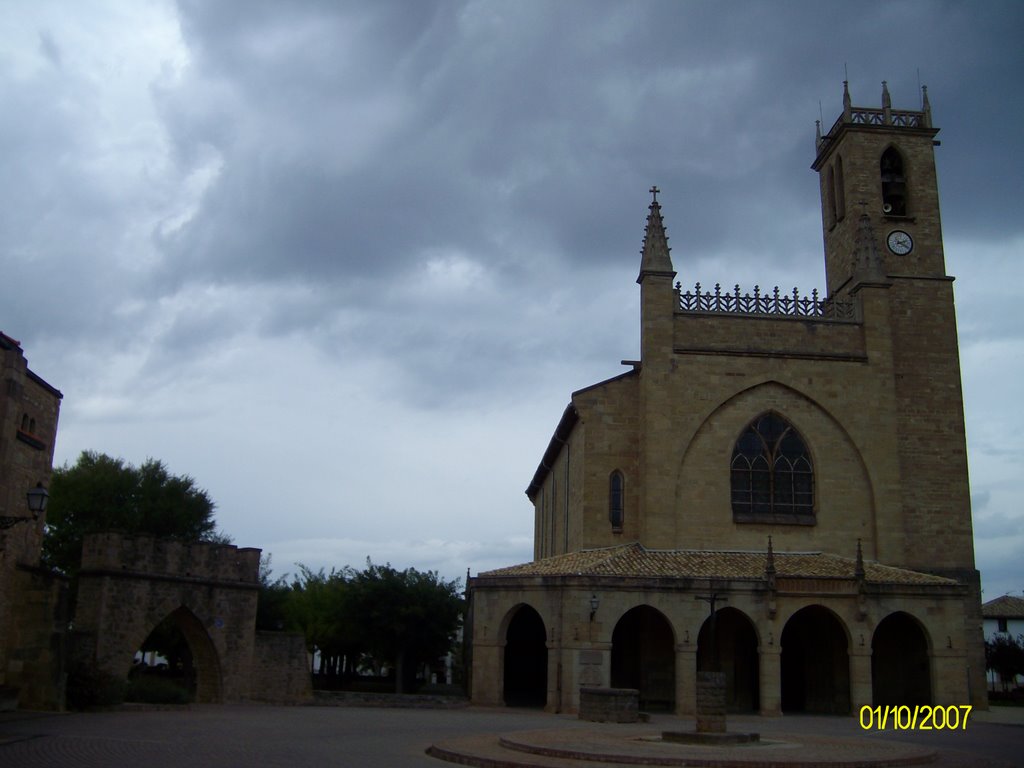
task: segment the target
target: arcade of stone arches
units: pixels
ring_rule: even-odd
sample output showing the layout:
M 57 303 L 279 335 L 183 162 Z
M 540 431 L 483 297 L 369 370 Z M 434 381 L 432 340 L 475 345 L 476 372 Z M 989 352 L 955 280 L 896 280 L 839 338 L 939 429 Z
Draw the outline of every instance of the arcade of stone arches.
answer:
M 852 712 L 851 675 L 863 674 L 851 660 L 869 658 L 871 704 L 932 704 L 932 646 L 927 628 L 911 614 L 899 610 L 889 613 L 870 630 L 863 625 L 852 630 L 838 613 L 816 602 L 795 610 L 782 625 L 781 633 L 758 627 L 744 610 L 727 606 L 719 608 L 701 624 L 693 643 L 690 630 L 674 628 L 669 618 L 657 608 L 641 603 L 623 612 L 603 641 L 597 636 L 587 647 L 604 649 L 607 671 L 600 683 L 617 688 L 638 688 L 642 710 L 688 712 L 692 703 L 676 700 L 687 687 L 681 678 L 694 678 L 696 671 L 719 670 L 727 674 L 727 705 L 731 712 L 797 712 L 841 714 Z M 563 674 L 550 657 L 552 633 L 539 612 L 526 602 L 514 606 L 505 616 L 502 655 L 502 701 L 509 706 L 553 707 L 550 700 L 556 692 L 550 676 Z M 762 698 L 762 689 L 773 689 L 773 694 Z

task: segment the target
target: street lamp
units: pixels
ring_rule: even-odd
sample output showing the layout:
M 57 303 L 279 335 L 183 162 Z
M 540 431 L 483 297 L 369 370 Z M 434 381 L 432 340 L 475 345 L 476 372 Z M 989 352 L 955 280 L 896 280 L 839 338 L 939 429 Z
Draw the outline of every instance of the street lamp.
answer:
M 28 509 L 32 512 L 32 517 L 16 516 L 0 516 L 0 530 L 7 530 L 20 523 L 38 520 L 40 513 L 45 512 L 49 495 L 40 481 L 35 488 L 26 491 Z
M 33 519 L 38 519 L 38 515 L 46 511 L 49 495 L 41 482 L 38 482 L 36 487 L 27 491 L 26 495 L 29 510 L 33 512 Z
M 590 606 L 591 610 L 590 615 L 590 621 L 593 621 L 597 611 L 599 607 L 600 601 L 596 594 L 590 598 Z

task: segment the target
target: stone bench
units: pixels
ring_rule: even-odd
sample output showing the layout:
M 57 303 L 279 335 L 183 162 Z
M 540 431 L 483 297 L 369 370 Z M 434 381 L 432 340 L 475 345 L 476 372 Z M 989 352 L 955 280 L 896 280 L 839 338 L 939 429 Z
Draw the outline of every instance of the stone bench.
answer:
M 579 719 L 598 722 L 636 723 L 639 719 L 639 693 L 638 689 L 616 688 L 582 687 L 580 691 Z

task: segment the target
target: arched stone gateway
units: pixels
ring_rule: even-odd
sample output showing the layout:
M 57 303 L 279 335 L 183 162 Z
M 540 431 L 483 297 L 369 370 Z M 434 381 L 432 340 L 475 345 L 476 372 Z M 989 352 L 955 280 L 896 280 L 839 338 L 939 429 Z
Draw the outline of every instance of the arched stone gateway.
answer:
M 222 671 L 217 651 L 206 629 L 198 618 L 184 605 L 174 611 L 148 633 L 147 638 L 158 629 L 171 629 L 179 633 L 187 647 L 187 667 L 180 681 L 186 689 L 194 690 L 194 700 L 200 703 L 215 703 L 222 700 Z M 135 673 L 143 673 L 143 669 L 136 669 Z M 137 648 L 142 648 L 145 643 L 139 643 Z M 169 675 L 174 677 L 174 670 L 170 670 Z
M 916 619 L 904 612 L 896 612 L 888 616 L 879 623 L 872 638 L 872 698 L 875 705 L 899 704 L 918 705 L 931 704 L 931 673 L 929 659 L 929 643 L 924 629 Z
M 536 610 L 525 604 L 517 607 L 508 624 L 505 637 L 503 687 L 504 701 L 507 706 L 545 707 L 547 696 L 547 671 L 548 655 L 544 622 Z
M 799 610 L 787 621 L 781 637 L 781 698 L 783 711 L 831 714 L 847 714 L 850 710 L 850 688 L 848 642 L 847 634 L 840 620 L 830 611 L 822 606 L 814 605 Z
M 611 686 L 617 688 L 634 688 L 639 690 L 641 709 L 660 711 L 673 711 L 675 707 L 675 642 L 672 627 L 664 615 L 650 606 L 638 606 L 625 613 L 616 624 L 612 637 L 611 666 Z
M 734 713 L 758 712 L 760 704 L 759 685 L 758 641 L 754 626 L 750 619 L 740 610 L 727 607 L 715 612 L 715 631 L 717 651 L 717 670 L 726 673 L 726 705 L 729 712 Z M 698 671 L 716 671 L 715 649 L 711 647 L 711 617 L 702 624 L 698 639 L 698 649 L 696 662 Z
M 105 533 L 87 536 L 84 541 L 77 604 L 74 619 L 74 654 L 76 661 L 121 678 L 126 677 L 135 653 L 154 629 L 168 618 L 184 637 L 196 668 L 196 700 L 209 703 L 246 701 L 251 699 L 283 702 L 302 701 L 312 696 L 304 644 L 300 635 L 281 633 L 256 633 L 255 626 L 260 549 Z

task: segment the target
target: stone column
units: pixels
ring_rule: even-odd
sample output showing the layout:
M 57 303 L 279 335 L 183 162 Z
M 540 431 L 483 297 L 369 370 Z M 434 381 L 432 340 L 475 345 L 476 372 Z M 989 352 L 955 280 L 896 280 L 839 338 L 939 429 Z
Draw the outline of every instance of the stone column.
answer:
M 965 650 L 943 646 L 933 647 L 929 660 L 932 686 L 932 703 L 943 706 L 971 704 L 969 693 L 968 670 L 968 658 Z
M 675 666 L 676 688 L 675 692 L 676 714 L 680 716 L 693 716 L 696 712 L 696 657 L 697 649 L 695 644 L 688 643 L 684 645 L 677 645 L 675 655 Z
M 475 639 L 474 643 L 472 663 L 472 682 L 471 701 L 475 704 L 489 706 L 497 706 L 502 704 L 502 686 L 504 643 L 498 644 Z
M 872 705 L 872 687 L 871 658 L 872 650 L 866 639 L 867 632 L 857 630 L 852 633 L 852 644 L 849 649 L 851 714 L 856 716 L 864 705 Z M 865 645 L 859 645 L 863 636 Z
M 772 644 L 766 645 L 762 643 L 759 649 L 759 680 L 760 714 L 764 716 L 778 716 L 782 715 L 781 704 L 781 648 L 772 635 Z

